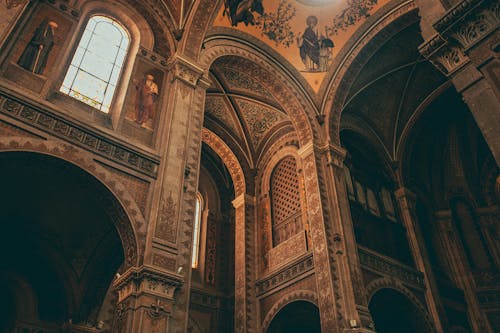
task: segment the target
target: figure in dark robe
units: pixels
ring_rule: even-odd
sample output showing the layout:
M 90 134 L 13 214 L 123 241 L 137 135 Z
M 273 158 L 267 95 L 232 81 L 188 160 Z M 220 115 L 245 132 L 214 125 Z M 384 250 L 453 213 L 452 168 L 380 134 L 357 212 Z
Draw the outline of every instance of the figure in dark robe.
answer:
M 224 15 L 228 15 L 232 26 L 236 26 L 239 22 L 243 22 L 246 25 L 253 25 L 255 24 L 253 12 L 263 15 L 264 13 L 264 8 L 261 0 L 225 0 L 225 8 Z
M 153 119 L 154 115 L 155 108 L 155 104 L 158 97 L 158 87 L 154 80 L 153 75 L 147 74 L 136 86 L 137 93 L 136 98 L 136 118 L 135 120 L 137 124 L 142 125 L 150 119 Z
M 18 65 L 35 74 L 42 74 L 46 66 L 48 58 L 54 44 L 54 36 L 55 30 L 58 26 L 57 22 L 44 20 L 35 31 L 30 41 L 24 50 L 18 61 Z
M 320 62 L 320 46 L 318 36 L 314 29 L 318 23 L 318 20 L 316 16 L 309 16 L 306 20 L 307 27 L 304 32 L 299 38 L 298 43 L 300 51 L 300 56 L 305 66 L 307 71 L 313 71 L 318 70 Z

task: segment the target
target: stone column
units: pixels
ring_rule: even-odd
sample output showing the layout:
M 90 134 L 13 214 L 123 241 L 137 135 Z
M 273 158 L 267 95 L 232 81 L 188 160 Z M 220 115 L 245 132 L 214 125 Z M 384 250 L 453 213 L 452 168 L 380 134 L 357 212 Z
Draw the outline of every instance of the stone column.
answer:
M 440 211 L 436 213 L 436 222 L 441 236 L 442 246 L 452 274 L 452 278 L 458 288 L 462 289 L 467 303 L 467 310 L 469 318 L 469 322 L 474 333 L 494 333 L 489 325 L 488 321 L 480 309 L 475 291 L 476 287 L 470 268 L 467 263 L 467 258 L 461 246 L 461 242 L 452 222 L 452 216 L 450 211 Z
M 425 244 L 415 211 L 416 196 L 407 189 L 403 187 L 395 191 L 395 194 L 403 222 L 406 229 L 407 237 L 412 254 L 417 270 L 423 273 L 426 287 L 425 294 L 427 308 L 436 328 L 437 332 L 444 333 L 441 319 L 444 315 L 444 311 L 438 297 L 438 291 L 426 248 Z
M 500 24 L 499 10 L 500 4 L 494 0 L 462 0 L 452 8 L 440 19 L 433 24 L 433 28 L 438 33 L 431 37 L 424 36 L 427 40 L 420 48 L 420 52 L 428 59 L 445 75 L 451 79 L 456 88 L 462 95 L 465 102 L 469 107 L 492 152 L 496 161 L 500 166 L 500 137 L 497 132 L 500 125 L 500 80 L 497 73 L 500 62 L 498 55 L 500 42 L 498 31 Z M 423 17 L 428 13 L 422 12 Z
M 312 143 L 298 150 L 302 161 L 310 230 L 315 268 L 315 273 L 318 290 L 318 302 L 323 332 L 374 332 L 371 328 L 372 321 L 367 308 L 366 296 L 363 292 L 363 283 L 348 201 L 344 180 L 343 168 L 344 150 L 338 147 L 328 146 L 315 152 Z
M 233 200 L 233 205 L 235 209 L 235 280 L 234 303 L 234 332 L 239 333 L 247 333 L 257 332 L 259 322 L 255 290 L 255 284 L 257 268 L 256 263 L 256 253 L 255 249 L 256 239 L 255 235 L 256 229 L 256 198 L 247 194 L 242 194 Z
M 118 318 L 127 312 L 127 319 L 120 321 L 124 332 L 185 332 L 187 327 L 191 273 L 191 252 L 201 147 L 201 131 L 203 122 L 204 100 L 209 83 L 202 78 L 203 70 L 191 62 L 177 55 L 172 60 L 169 66 L 169 85 L 165 91 L 166 109 L 162 110 L 161 125 L 159 129 L 160 143 L 160 164 L 151 201 L 150 215 L 146 217 L 149 222 L 143 259 L 139 262 L 142 266 L 124 274 L 115 284 L 120 293 Z M 150 271 L 154 271 L 156 279 L 167 285 L 174 279 L 176 288 L 175 295 L 172 288 L 167 289 L 162 285 L 156 288 L 149 278 Z M 168 313 L 168 319 L 160 322 L 154 320 L 159 313 Z M 157 326 L 152 327 L 154 321 Z

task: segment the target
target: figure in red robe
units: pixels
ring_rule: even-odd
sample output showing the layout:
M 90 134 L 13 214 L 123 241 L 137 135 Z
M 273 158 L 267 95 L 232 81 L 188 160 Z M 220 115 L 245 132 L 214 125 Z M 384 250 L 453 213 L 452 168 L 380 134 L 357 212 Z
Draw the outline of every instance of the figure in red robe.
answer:
M 136 113 L 136 117 L 135 121 L 140 125 L 142 125 L 148 120 L 154 118 L 155 104 L 158 97 L 158 87 L 154 80 L 153 75 L 147 74 L 136 86 L 136 105 L 135 109 Z

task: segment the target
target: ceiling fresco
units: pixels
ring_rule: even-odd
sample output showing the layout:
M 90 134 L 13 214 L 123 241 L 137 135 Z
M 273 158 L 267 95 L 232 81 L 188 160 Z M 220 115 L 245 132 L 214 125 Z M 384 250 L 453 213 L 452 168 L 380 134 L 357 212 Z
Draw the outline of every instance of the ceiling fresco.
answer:
M 336 55 L 360 25 L 371 15 L 389 1 L 387 0 L 226 0 L 214 22 L 214 26 L 232 28 L 249 34 L 257 38 L 275 50 L 284 57 L 303 75 L 314 91 L 318 91 L 323 80 Z

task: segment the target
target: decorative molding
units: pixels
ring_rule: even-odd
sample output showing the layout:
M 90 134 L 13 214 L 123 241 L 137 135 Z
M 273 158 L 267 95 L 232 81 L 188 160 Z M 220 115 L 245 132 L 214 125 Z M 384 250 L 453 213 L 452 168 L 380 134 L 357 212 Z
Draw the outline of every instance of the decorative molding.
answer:
M 235 189 L 235 196 L 237 197 L 245 193 L 245 176 L 242 169 L 240 164 L 237 158 L 229 147 L 215 134 L 209 130 L 203 127 L 202 132 L 202 141 L 206 144 L 217 153 L 217 154 L 222 160 L 228 169 L 232 179 Z
M 433 26 L 438 33 L 432 38 L 419 47 L 421 54 L 434 64 L 438 69 L 446 75 L 450 76 L 470 61 L 465 53 L 472 47 L 492 33 L 497 30 L 500 25 L 500 5 L 498 1 L 484 0 L 464 0 L 451 9 L 438 21 Z
M 73 164 L 89 173 L 108 188 L 109 190 L 118 200 L 109 200 L 109 197 L 103 197 L 99 202 L 107 203 L 103 207 L 114 222 L 123 244 L 125 259 L 125 268 L 135 265 L 139 258 L 144 245 L 147 226 L 138 206 L 125 187 L 113 177 L 111 173 L 96 163 L 90 154 L 70 144 L 48 140 L 43 140 L 27 138 L 11 137 L 0 138 L 0 152 L 7 151 L 26 151 L 50 155 L 61 159 Z M 105 195 L 104 191 L 100 191 L 99 195 Z M 122 206 L 118 206 L 118 201 Z
M 318 306 L 318 296 L 315 292 L 308 290 L 297 290 L 291 292 L 283 297 L 275 303 L 271 309 L 269 310 L 264 319 L 261 326 L 262 332 L 266 332 L 268 327 L 272 320 L 281 309 L 287 305 L 295 301 L 307 301 L 317 306 Z
M 140 47 L 139 51 L 138 52 L 138 56 L 148 60 L 149 61 L 154 63 L 159 66 L 163 67 L 167 67 L 168 65 L 168 59 L 165 57 L 153 51 Z
M 425 289 L 425 284 L 423 274 L 409 267 L 384 257 L 370 250 L 358 246 L 359 257 L 362 268 L 371 270 L 386 276 L 392 277 L 393 279 L 397 279 L 404 283 L 420 289 Z
M 75 8 L 68 5 L 68 1 L 66 0 L 49 0 L 43 1 L 44 0 L 40 1 L 49 5 L 59 11 L 69 14 L 75 18 L 79 18 L 80 16 L 80 11 Z
M 463 49 L 456 45 L 449 45 L 440 35 L 435 35 L 433 38 L 419 47 L 420 53 L 445 75 L 450 76 L 469 62 L 469 58 L 463 53 Z
M 168 65 L 173 74 L 173 80 L 179 80 L 185 83 L 193 88 L 196 88 L 204 72 L 204 70 L 188 60 L 183 58 L 177 55 Z M 204 81 L 200 83 L 204 84 Z
M 261 296 L 266 293 L 270 292 L 284 285 L 298 277 L 306 274 L 314 269 L 314 262 L 312 253 L 309 253 L 308 255 L 297 260 L 291 263 L 268 276 L 261 279 L 256 282 L 256 292 L 257 296 Z
M 150 266 L 144 265 L 140 267 L 131 267 L 123 274 L 115 279 L 112 284 L 113 288 L 118 291 L 118 302 L 120 303 L 127 299 L 130 296 L 134 296 L 140 293 L 146 293 L 162 297 L 167 300 L 174 301 L 174 292 L 183 285 L 183 278 L 179 275 L 162 271 Z
M 132 149 L 128 148 L 109 138 L 105 138 L 92 131 L 53 114 L 47 110 L 43 110 L 22 101 L 20 101 L 0 92 L 0 112 L 43 131 L 97 154 L 108 159 L 151 177 L 156 178 L 159 161 L 133 151 Z
M 177 236 L 177 227 L 176 229 L 177 222 L 176 220 L 177 206 L 172 196 L 171 191 L 167 197 L 165 193 L 163 193 L 160 202 L 160 207 L 159 211 L 158 220 L 155 231 L 155 237 L 161 239 L 166 240 L 172 243 L 175 243 Z

